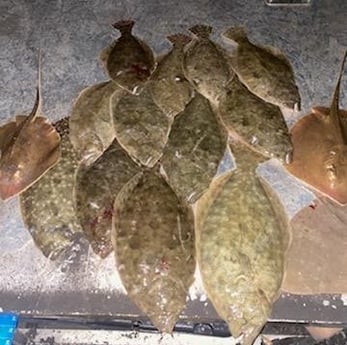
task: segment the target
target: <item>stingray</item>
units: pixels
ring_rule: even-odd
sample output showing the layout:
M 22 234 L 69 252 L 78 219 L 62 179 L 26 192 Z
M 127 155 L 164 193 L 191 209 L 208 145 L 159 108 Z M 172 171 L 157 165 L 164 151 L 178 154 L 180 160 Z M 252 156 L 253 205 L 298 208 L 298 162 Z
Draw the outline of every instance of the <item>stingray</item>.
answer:
M 114 204 L 113 231 L 113 242 L 115 249 L 117 266 L 120 276 L 130 298 L 151 320 L 160 332 L 171 333 L 179 315 L 185 306 L 189 287 L 192 283 L 195 269 L 194 226 L 194 219 L 191 207 L 181 202 L 173 191 L 163 178 L 151 170 L 138 174 L 126 184 L 118 195 Z
M 0 160 L 0 197 L 4 200 L 21 193 L 29 187 L 58 162 L 60 155 L 60 136 L 47 118 L 39 116 L 40 110 L 40 77 L 39 75 L 35 103 L 31 112 L 28 116 L 16 115 L 16 119 L 0 128 L 0 149 L 1 153 Z
M 282 289 L 287 292 L 295 294 L 347 294 L 347 253 L 346 249 L 347 245 L 347 233 L 346 229 L 347 219 L 347 206 L 342 206 L 325 197 L 321 197 L 320 199 L 316 199 L 311 205 L 304 208 L 295 215 L 291 221 L 292 233 L 292 242 L 287 257 L 287 264 L 286 275 L 283 284 Z
M 292 163 L 286 166 L 288 171 L 316 190 L 342 204 L 347 204 L 347 111 L 339 110 L 339 96 L 341 79 L 343 74 L 347 52 L 346 50 L 330 108 L 320 107 L 314 107 L 309 115 L 307 115 L 298 121 L 291 130 L 291 135 L 293 146 L 293 158 Z

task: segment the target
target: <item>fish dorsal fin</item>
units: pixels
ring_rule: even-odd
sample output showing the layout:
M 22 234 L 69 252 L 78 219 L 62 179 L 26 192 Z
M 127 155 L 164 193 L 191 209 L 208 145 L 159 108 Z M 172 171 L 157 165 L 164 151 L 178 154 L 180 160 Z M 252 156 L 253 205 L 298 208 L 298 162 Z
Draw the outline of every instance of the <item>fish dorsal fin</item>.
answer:
M 343 58 L 339 75 L 338 79 L 333 96 L 333 99 L 330 108 L 330 117 L 334 124 L 338 133 L 343 144 L 347 144 L 347 134 L 344 128 L 339 111 L 339 100 L 340 88 L 341 80 L 343 75 L 346 57 L 347 57 L 347 50 L 346 50 Z

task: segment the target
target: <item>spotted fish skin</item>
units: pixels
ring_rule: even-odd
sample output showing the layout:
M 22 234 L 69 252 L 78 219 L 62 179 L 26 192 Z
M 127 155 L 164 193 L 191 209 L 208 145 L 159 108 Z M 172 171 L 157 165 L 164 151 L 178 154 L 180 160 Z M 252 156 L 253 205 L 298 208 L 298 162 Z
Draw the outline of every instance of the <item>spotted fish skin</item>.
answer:
M 279 159 L 280 161 L 285 162 L 287 157 L 293 150 L 288 128 L 279 107 L 264 101 L 253 94 L 240 82 L 236 75 L 227 86 L 227 91 L 222 97 L 218 108 L 218 112 L 225 127 L 232 136 L 235 135 L 245 144 L 250 148 L 266 157 Z
M 70 117 L 70 139 L 72 144 L 79 155 L 81 160 L 86 164 L 93 162 L 107 149 L 112 142 L 115 136 L 110 109 L 110 98 L 113 93 L 121 94 L 119 86 L 115 83 L 111 81 L 107 81 L 85 88 L 78 97 L 73 107 Z
M 61 157 L 58 163 L 39 180 L 23 193 L 20 196 L 20 203 L 21 211 L 24 223 L 32 236 L 36 245 L 42 252 L 47 257 L 53 260 L 65 251 L 69 249 L 82 234 L 82 230 L 75 215 L 72 190 L 74 185 L 75 173 L 79 162 L 78 157 L 69 139 L 69 121 L 67 117 L 54 124 L 54 125 L 61 138 Z
M 236 53 L 231 58 L 232 67 L 243 84 L 253 93 L 264 100 L 275 105 L 293 110 L 296 106 L 300 111 L 300 94 L 296 85 L 293 70 L 287 58 L 279 51 L 273 48 L 256 45 L 250 42 L 247 37 L 246 30 L 240 26 L 235 28 L 229 28 L 222 36 L 226 43 L 232 41 L 237 43 Z
M 113 241 L 115 248 L 117 266 L 120 276 L 129 296 L 136 305 L 149 317 L 156 328 L 165 333 L 171 333 L 178 317 L 185 305 L 189 287 L 193 281 L 195 266 L 194 237 L 194 220 L 191 208 L 181 203 L 175 194 L 162 177 L 150 171 L 139 174 L 125 186 L 116 199 L 115 206 Z
M 287 170 L 310 186 L 331 199 L 343 205 L 347 203 L 347 111 L 339 109 L 339 102 L 340 84 L 344 69 L 344 65 L 347 54 L 346 50 L 343 60 L 330 108 L 318 106 L 312 108 L 311 113 L 303 117 L 295 124 L 291 130 L 291 134 L 293 145 L 293 159 L 291 163 L 286 166 Z
M 113 25 L 114 28 L 120 31 L 121 35 L 118 39 L 103 51 L 101 55 L 101 60 L 104 61 L 107 72 L 112 80 L 119 84 L 123 88 L 131 92 L 136 93 L 144 82 L 149 78 L 155 67 L 155 62 L 153 52 L 147 44 L 138 38 L 132 35 L 132 29 L 135 21 L 130 20 L 124 20 L 118 22 Z
M 193 40 L 185 46 L 184 53 L 183 68 L 185 76 L 189 80 L 196 90 L 208 99 L 212 103 L 218 105 L 219 97 L 225 92 L 224 88 L 232 76 L 232 72 L 221 48 L 209 39 L 209 36 L 212 31 L 211 26 L 201 25 L 197 25 L 189 29 L 193 33 L 194 37 Z
M 207 99 L 197 93 L 182 113 L 177 116 L 172 126 L 168 142 L 164 150 L 164 154 L 160 160 L 161 170 L 170 185 L 179 197 L 189 203 L 194 203 L 208 188 L 210 183 L 217 172 L 218 166 L 222 159 L 227 146 L 227 135 L 222 129 L 220 124 Z
M 255 175 L 255 168 L 263 159 L 239 144 L 233 144 L 232 150 L 236 160 L 237 169 L 228 175 L 223 175 L 213 182 L 209 190 L 197 203 L 196 216 L 196 236 L 197 260 L 201 273 L 204 287 L 218 314 L 226 321 L 233 336 L 238 337 L 242 335 L 240 343 L 244 345 L 251 345 L 270 315 L 273 301 L 277 298 L 282 281 L 284 268 L 285 240 L 283 230 L 265 193 Z
M 149 90 L 146 87 L 138 96 L 130 94 L 125 95 L 121 99 L 111 96 L 111 109 L 116 138 L 125 151 L 131 156 L 133 160 L 147 167 L 153 167 L 161 157 L 168 138 L 172 120 L 167 116 L 163 112 L 154 102 Z
M 183 111 L 185 107 L 193 96 L 193 89 L 183 73 L 182 63 L 183 59 L 183 50 L 186 44 L 187 44 L 191 41 L 190 37 L 183 34 L 175 34 L 167 37 L 167 38 L 173 45 L 172 50 L 162 57 L 158 64 L 156 69 L 152 75 L 151 80 L 151 91 L 153 99 L 159 107 L 167 116 L 172 117 Z
M 101 257 L 104 258 L 110 254 L 113 249 L 111 241 L 112 220 L 113 212 L 113 203 L 118 193 L 127 182 L 141 170 L 125 152 L 115 139 L 110 146 L 94 163 L 89 166 L 85 166 L 81 165 L 77 173 L 74 191 L 74 201 L 77 217 L 89 242 L 94 252 Z

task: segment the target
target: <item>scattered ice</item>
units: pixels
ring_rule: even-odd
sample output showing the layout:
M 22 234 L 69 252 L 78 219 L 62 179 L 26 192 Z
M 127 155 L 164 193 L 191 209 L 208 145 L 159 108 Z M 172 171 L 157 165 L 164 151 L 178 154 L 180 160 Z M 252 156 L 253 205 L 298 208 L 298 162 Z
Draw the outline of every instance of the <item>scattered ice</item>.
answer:
M 328 300 L 323 300 L 323 305 L 325 306 L 329 306 L 330 305 L 330 301 Z
M 341 295 L 341 300 L 344 306 L 347 306 L 347 295 L 345 294 L 346 295 Z

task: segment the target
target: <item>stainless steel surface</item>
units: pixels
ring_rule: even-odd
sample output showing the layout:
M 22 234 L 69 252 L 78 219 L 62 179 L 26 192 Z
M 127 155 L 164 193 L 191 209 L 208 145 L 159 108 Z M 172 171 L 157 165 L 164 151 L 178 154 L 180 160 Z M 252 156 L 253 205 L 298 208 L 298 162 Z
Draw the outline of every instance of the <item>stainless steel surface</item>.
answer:
M 347 46 L 347 2 L 343 0 L 312 0 L 309 6 L 267 6 L 263 0 L 186 0 L 182 1 L 106 0 L 50 0 L 46 1 L 10 0 L 0 0 L 0 123 L 31 109 L 34 99 L 37 70 L 38 48 L 43 52 L 42 65 L 43 111 L 53 121 L 68 115 L 74 100 L 83 88 L 107 78 L 98 59 L 100 51 L 118 35 L 110 26 L 115 21 L 130 17 L 136 20 L 135 33 L 148 42 L 159 55 L 170 46 L 164 37 L 170 33 L 186 31 L 191 25 L 198 23 L 211 24 L 214 28 L 213 38 L 220 42 L 220 33 L 231 25 L 245 25 L 250 37 L 255 42 L 277 46 L 288 56 L 294 68 L 302 98 L 302 115 L 313 105 L 329 105 L 343 53 Z M 85 243 L 78 243 L 73 254 L 63 262 L 52 262 L 46 259 L 35 246 L 21 219 L 18 207 L 18 197 L 0 205 L 0 308 L 26 313 L 49 314 L 137 314 L 138 310 L 125 296 L 115 270 L 113 255 L 102 261 L 94 255 Z M 313 318 L 317 321 L 326 322 L 330 320 L 347 322 L 347 300 L 345 296 L 291 297 L 284 294 L 275 305 L 272 319 L 307 320 Z M 313 200 L 314 195 L 294 179 L 288 176 L 278 162 L 270 161 L 258 169 L 269 180 L 281 197 L 290 217 Z M 197 283 L 191 290 L 191 299 L 188 303 L 186 315 L 213 319 L 217 316 Z M 344 79 L 342 103 L 347 107 L 347 81 Z

